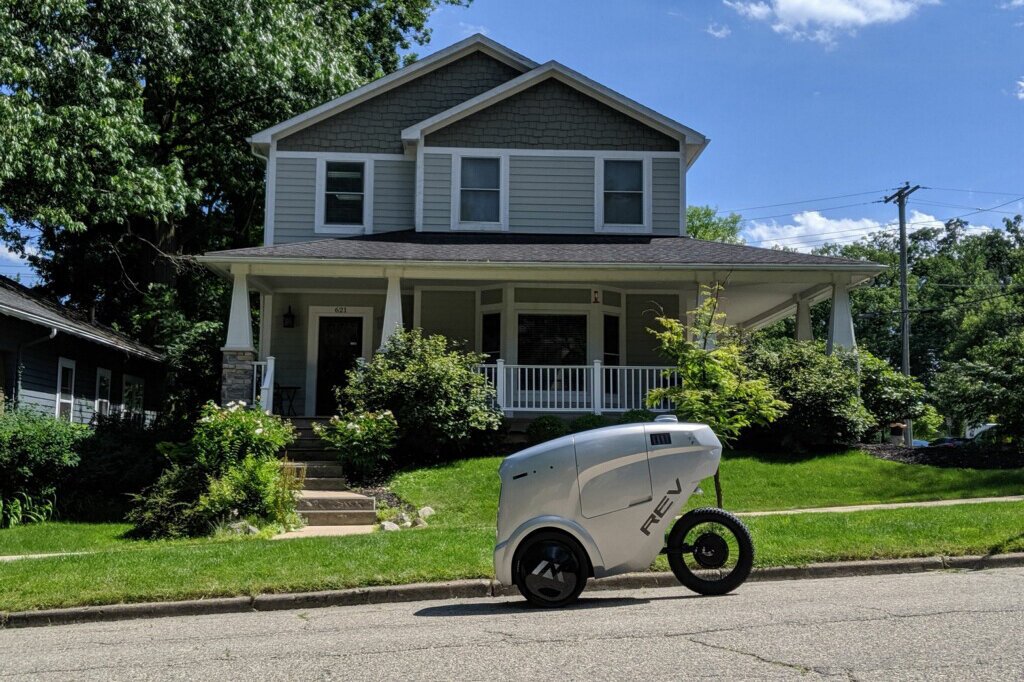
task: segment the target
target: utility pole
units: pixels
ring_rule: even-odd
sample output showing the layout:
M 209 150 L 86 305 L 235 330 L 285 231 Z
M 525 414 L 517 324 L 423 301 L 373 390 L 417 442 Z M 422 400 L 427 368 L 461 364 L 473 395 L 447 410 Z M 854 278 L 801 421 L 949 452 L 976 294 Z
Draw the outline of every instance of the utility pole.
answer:
M 910 326 L 908 292 L 908 254 L 906 220 L 906 202 L 910 194 L 921 188 L 919 184 L 911 188 L 908 181 L 905 185 L 884 199 L 885 203 L 897 202 L 899 213 L 900 245 L 900 306 L 902 349 L 902 371 L 904 375 L 910 376 Z M 904 433 L 904 443 L 906 447 L 913 447 L 913 421 L 907 418 Z

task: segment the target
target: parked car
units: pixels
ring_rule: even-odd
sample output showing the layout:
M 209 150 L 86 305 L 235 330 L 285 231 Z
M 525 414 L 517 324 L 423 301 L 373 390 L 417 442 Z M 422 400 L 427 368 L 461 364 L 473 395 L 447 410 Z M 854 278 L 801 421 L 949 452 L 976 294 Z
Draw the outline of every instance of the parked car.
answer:
M 918 439 L 912 439 L 912 447 L 929 447 L 929 441 Z
M 930 447 L 957 447 L 965 444 L 969 441 L 965 438 L 955 437 L 944 437 L 933 440 L 929 444 Z

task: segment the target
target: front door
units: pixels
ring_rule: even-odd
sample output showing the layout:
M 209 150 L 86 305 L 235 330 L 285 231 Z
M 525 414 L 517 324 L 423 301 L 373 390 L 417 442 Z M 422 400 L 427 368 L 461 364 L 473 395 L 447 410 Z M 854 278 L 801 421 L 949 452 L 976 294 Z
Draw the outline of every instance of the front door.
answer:
M 336 413 L 338 404 L 335 395 L 335 388 L 344 387 L 347 381 L 346 372 L 355 366 L 356 360 L 362 355 L 363 317 L 349 317 L 325 316 L 319 319 L 319 326 L 316 385 L 316 415 L 331 415 Z

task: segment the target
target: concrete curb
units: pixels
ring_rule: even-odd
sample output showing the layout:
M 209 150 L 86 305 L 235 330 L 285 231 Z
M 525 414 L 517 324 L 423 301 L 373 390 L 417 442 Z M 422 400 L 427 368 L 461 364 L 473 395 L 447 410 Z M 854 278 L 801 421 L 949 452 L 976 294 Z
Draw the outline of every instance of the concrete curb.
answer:
M 302 609 L 448 599 L 501 597 L 517 595 L 516 587 L 502 586 L 492 580 L 476 579 L 301 593 L 264 594 L 253 597 L 214 598 L 185 601 L 111 605 L 0 613 L 0 629 L 100 622 L 134 619 Z M 772 567 L 753 570 L 749 581 L 765 581 L 832 578 L 911 573 L 941 570 L 979 570 L 995 568 L 1024 567 L 1024 552 L 996 555 L 950 557 L 940 556 L 901 559 L 823 563 L 794 567 Z M 586 591 L 658 588 L 680 586 L 671 572 L 643 572 L 590 581 Z

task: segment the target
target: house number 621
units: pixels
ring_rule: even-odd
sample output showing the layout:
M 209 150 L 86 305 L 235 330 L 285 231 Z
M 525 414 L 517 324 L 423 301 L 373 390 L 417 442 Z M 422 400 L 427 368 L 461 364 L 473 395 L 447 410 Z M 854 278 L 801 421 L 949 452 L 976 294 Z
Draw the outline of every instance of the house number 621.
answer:
M 347 311 L 347 307 L 345 306 L 338 306 L 340 307 L 335 307 L 334 312 L 337 313 L 346 313 Z

